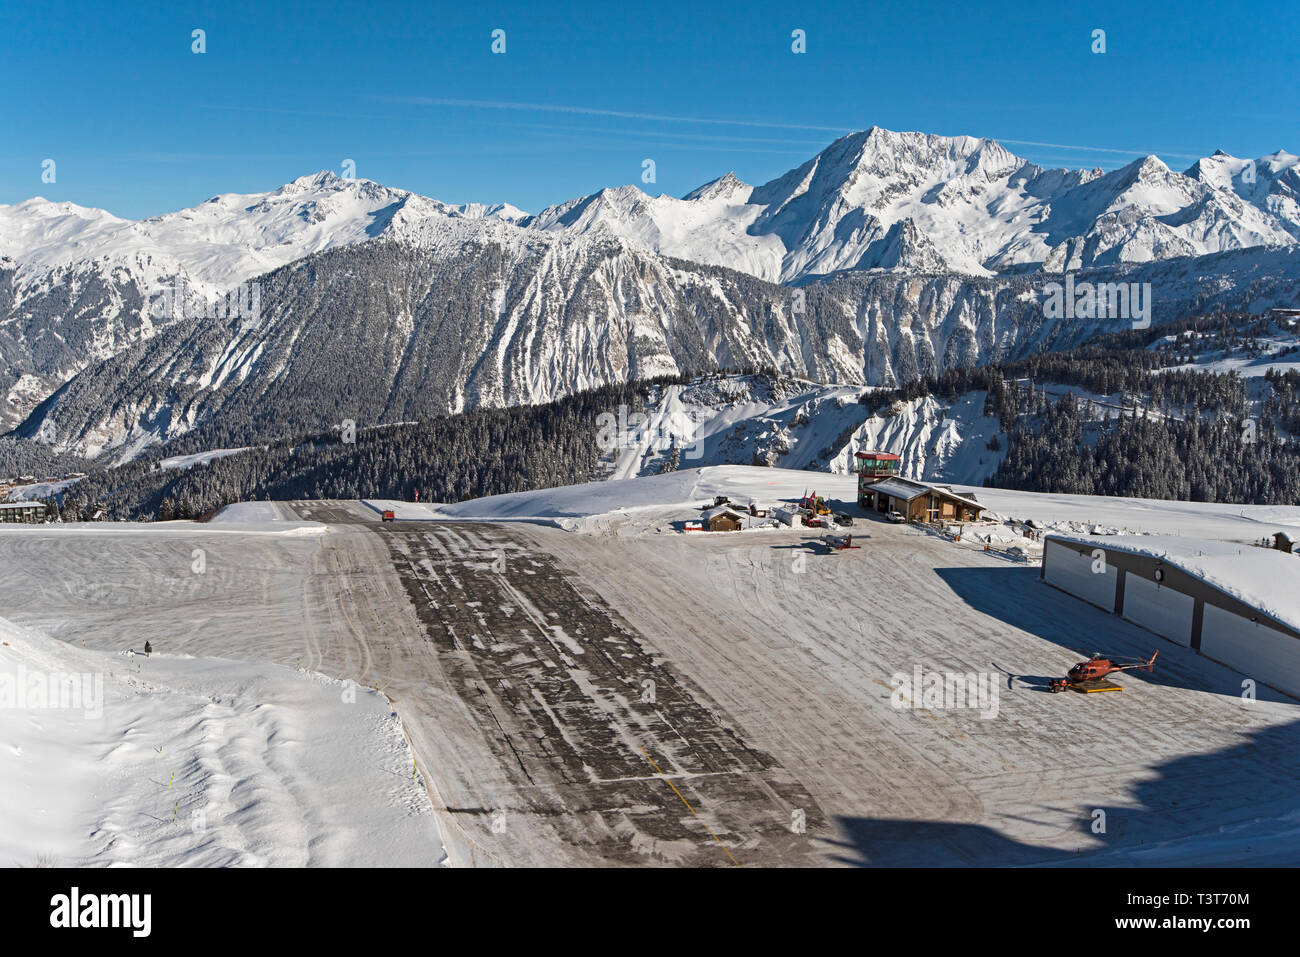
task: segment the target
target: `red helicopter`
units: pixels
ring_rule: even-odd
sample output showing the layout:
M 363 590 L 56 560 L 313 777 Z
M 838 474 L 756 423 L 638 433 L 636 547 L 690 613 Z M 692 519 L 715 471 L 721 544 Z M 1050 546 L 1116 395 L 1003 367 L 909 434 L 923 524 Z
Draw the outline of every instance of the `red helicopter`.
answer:
M 1126 670 L 1141 669 L 1152 671 L 1158 650 L 1153 653 L 1149 660 L 1124 660 L 1107 658 L 1100 654 L 1093 654 L 1089 660 L 1079 663 L 1069 670 L 1066 677 L 1050 679 L 1049 685 L 1051 692 L 1061 692 L 1073 686 L 1079 686 L 1079 690 L 1120 690 L 1120 686 L 1103 680 L 1108 675 Z

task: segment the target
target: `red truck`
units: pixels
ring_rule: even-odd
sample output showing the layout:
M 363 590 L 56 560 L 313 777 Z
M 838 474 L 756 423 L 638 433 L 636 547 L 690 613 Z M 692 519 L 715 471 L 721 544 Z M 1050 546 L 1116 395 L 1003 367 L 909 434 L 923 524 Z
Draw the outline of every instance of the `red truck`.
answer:
M 385 522 L 394 521 L 396 516 L 392 510 L 383 510 L 381 521 Z

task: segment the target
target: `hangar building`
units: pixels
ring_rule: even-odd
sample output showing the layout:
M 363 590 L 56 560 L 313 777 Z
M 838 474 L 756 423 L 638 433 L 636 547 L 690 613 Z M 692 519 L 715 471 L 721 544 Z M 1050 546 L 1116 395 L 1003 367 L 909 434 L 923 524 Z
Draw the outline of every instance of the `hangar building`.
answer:
M 1045 539 L 1041 577 L 1049 584 L 1234 669 L 1263 684 L 1300 698 L 1300 563 L 1298 556 L 1249 545 L 1171 536 L 1078 536 L 1053 534 Z

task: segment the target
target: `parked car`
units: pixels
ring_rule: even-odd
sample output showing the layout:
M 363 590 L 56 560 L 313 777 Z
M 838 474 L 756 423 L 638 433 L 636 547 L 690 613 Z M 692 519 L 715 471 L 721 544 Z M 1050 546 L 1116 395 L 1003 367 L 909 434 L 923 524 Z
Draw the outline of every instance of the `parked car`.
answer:
M 834 515 L 836 523 L 845 527 L 852 527 L 854 523 L 853 517 L 847 513 L 839 512 Z
M 895 523 L 901 523 L 905 522 L 905 516 L 896 510 L 891 510 L 887 516 L 888 520 Z

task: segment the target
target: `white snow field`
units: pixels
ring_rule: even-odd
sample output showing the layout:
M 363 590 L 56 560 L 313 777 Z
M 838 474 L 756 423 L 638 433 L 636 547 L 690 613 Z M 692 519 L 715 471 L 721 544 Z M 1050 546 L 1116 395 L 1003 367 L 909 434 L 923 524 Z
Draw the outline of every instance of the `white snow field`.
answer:
M 379 691 L 282 664 L 192 656 L 177 651 L 174 636 L 185 635 L 191 651 L 210 633 L 224 636 L 211 647 L 238 655 L 242 643 L 260 640 L 247 630 L 260 619 L 258 544 L 306 542 L 301 533 L 325 529 L 302 523 L 284 533 L 267 533 L 265 524 L 242 532 L 213 531 L 203 543 L 217 562 L 198 573 L 192 523 L 175 523 L 146 531 L 128 526 L 66 526 L 39 542 L 5 527 L 3 578 L 23 597 L 4 604 L 10 611 L 26 603 L 72 612 L 22 617 L 51 625 L 63 640 L 0 620 L 0 866 L 166 865 L 301 866 L 435 865 L 445 858 L 429 798 L 397 714 Z M 237 557 L 250 565 L 248 577 L 228 581 L 243 593 L 243 614 L 202 601 L 204 576 L 226 579 L 219 562 Z M 155 601 L 160 615 L 135 614 Z M 176 610 L 205 610 L 202 620 Z M 153 655 L 142 654 L 146 639 L 154 644 Z
M 203 523 L 0 528 L 0 603 L 8 619 L 113 659 L 150 638 L 156 653 L 143 668 L 180 666 L 187 656 L 241 660 L 260 673 L 285 664 L 290 682 L 324 683 L 293 668 L 381 688 L 402 718 L 450 863 L 470 865 L 1154 865 L 1300 863 L 1300 703 L 1264 687 L 1256 702 L 1242 700 L 1238 673 L 1040 582 L 1038 567 L 918 528 L 881 522 L 856 509 L 853 477 L 730 465 L 440 505 L 379 502 L 247 503 Z M 1217 506 L 973 490 L 998 512 L 1078 531 L 1099 526 L 1245 543 L 1300 522 L 1300 508 Z M 814 489 L 855 515 L 854 550 L 830 553 L 813 529 L 681 534 L 679 525 L 718 493 L 771 505 Z M 1123 674 L 1119 695 L 1049 694 L 1046 682 L 1091 652 L 1145 657 L 1160 648 L 1156 672 Z M 95 770 L 95 745 L 83 744 L 73 757 L 32 762 L 50 780 Z M 967 675 L 985 697 L 926 696 L 930 676 Z M 278 864 L 302 854 L 299 834 L 277 831 L 286 848 L 260 859 Z M 173 859 L 215 864 L 221 854 L 175 844 Z M 351 797 L 390 808 L 391 795 L 357 782 Z M 46 839 L 49 854 L 82 838 L 55 825 Z M 253 816 L 260 803 L 286 800 L 275 783 L 242 805 Z M 297 710 L 281 700 L 281 719 L 297 726 Z M 194 549 L 204 550 L 205 572 L 192 572 Z M 378 510 L 392 507 L 400 520 L 383 524 Z M 45 853 L 25 842 L 18 855 Z M 322 763 L 339 759 L 322 744 Z
M 327 866 L 421 865 L 439 861 L 442 852 L 432 810 L 396 713 L 378 691 L 284 666 L 183 656 L 88 650 L 0 621 L 0 866 L 168 865 Z

